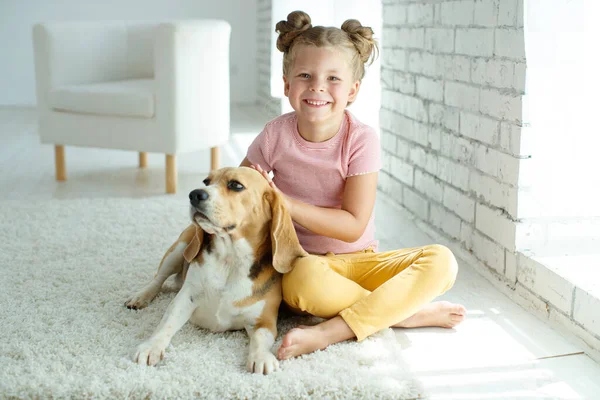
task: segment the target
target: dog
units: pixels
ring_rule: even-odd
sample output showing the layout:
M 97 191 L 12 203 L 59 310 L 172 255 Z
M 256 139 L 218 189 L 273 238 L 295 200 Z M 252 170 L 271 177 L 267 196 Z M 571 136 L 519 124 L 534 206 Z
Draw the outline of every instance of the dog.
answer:
M 165 351 L 175 333 L 189 320 L 200 327 L 216 332 L 246 329 L 250 338 L 247 368 L 249 372 L 267 374 L 277 370 L 280 364 L 271 350 L 277 334 L 277 316 L 282 299 L 281 274 L 291 271 L 296 259 L 308 255 L 300 245 L 290 216 L 285 207 L 283 198 L 257 170 L 246 167 L 220 169 L 213 172 L 203 181 L 206 187 L 189 192 L 191 222 L 165 254 L 151 283 L 125 303 L 128 309 L 141 309 L 146 307 L 159 292 L 166 279 L 176 273 L 175 282 L 180 288 L 155 331 L 150 338 L 138 346 L 133 360 L 141 365 L 154 365 L 164 358 Z

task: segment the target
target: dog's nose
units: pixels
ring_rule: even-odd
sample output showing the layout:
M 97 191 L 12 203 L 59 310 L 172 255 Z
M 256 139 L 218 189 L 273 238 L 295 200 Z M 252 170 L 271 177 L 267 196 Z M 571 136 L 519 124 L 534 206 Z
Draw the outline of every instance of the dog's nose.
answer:
M 189 197 L 190 201 L 193 206 L 197 206 L 201 201 L 205 201 L 209 196 L 207 192 L 205 190 L 201 189 L 197 189 L 190 192 Z

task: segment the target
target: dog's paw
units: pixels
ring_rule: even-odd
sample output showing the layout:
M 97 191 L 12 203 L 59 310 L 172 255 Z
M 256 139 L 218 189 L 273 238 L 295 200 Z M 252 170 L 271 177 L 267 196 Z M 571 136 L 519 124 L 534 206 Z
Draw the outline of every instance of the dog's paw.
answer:
M 247 370 L 253 373 L 268 374 L 273 372 L 279 369 L 279 363 L 275 355 L 269 351 L 257 352 L 250 353 L 247 363 Z
M 138 365 L 143 365 L 154 366 L 159 362 L 164 359 L 166 346 L 163 345 L 158 342 L 154 341 L 146 341 L 138 346 L 137 350 L 133 359 Z
M 129 309 L 132 309 L 137 310 L 142 309 L 148 306 L 150 303 L 152 299 L 150 299 L 146 296 L 142 294 L 143 295 L 136 295 L 130 299 L 126 301 L 124 305 Z

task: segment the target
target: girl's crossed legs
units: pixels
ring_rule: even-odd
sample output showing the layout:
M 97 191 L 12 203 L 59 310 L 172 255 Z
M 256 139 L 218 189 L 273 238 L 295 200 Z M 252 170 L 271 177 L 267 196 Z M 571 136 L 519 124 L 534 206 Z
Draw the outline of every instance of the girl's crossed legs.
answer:
M 314 255 L 298 259 L 292 271 L 283 277 L 283 300 L 293 309 L 303 311 L 328 320 L 315 326 L 292 329 L 285 335 L 277 357 L 285 359 L 325 348 L 331 344 L 356 337 L 359 341 L 380 330 L 391 326 L 408 328 L 427 326 L 453 327 L 463 320 L 466 311 L 463 306 L 446 302 L 430 302 L 453 286 L 457 272 L 456 259 L 449 249 L 439 244 L 379 253 L 370 250 L 348 254 L 318 256 Z

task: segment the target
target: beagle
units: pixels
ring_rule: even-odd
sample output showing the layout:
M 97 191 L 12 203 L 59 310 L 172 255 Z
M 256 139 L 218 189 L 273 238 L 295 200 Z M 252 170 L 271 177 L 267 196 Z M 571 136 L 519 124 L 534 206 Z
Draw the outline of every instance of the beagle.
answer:
M 131 309 L 142 309 L 150 303 L 168 277 L 175 274 L 180 290 L 169 306 L 159 325 L 149 339 L 138 346 L 133 360 L 142 365 L 154 365 L 164 358 L 165 350 L 174 335 L 188 320 L 201 327 L 216 332 L 245 329 L 250 338 L 247 368 L 250 372 L 268 374 L 278 369 L 278 362 L 271 350 L 277 334 L 276 326 L 279 307 L 282 299 L 281 274 L 290 271 L 296 259 L 307 254 L 300 245 L 289 214 L 285 208 L 283 199 L 256 170 L 245 167 L 223 168 L 212 172 L 204 181 L 206 187 L 194 190 L 189 194 L 191 223 L 181 234 L 178 239 L 167 251 L 152 282 L 124 304 Z

